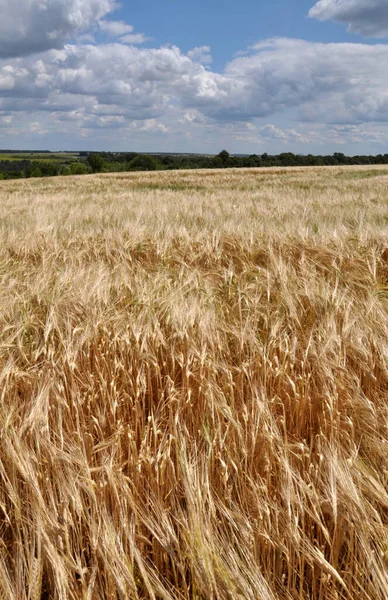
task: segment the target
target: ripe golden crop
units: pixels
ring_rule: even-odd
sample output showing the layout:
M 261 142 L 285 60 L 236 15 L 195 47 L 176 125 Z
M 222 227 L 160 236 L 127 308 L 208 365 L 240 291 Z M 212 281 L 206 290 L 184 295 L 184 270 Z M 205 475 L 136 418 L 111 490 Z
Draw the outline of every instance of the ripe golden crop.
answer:
M 0 598 L 6 600 L 65 600 L 146 599 L 159 600 L 386 600 L 388 593 L 388 169 L 381 167 L 349 167 L 136 173 L 0 182 Z

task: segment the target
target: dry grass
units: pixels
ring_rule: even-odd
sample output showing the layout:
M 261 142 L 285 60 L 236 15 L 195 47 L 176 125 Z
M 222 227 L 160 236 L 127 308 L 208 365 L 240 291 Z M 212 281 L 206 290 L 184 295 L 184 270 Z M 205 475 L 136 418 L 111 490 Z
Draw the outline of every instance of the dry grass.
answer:
M 158 173 L 30 180 L 0 183 L 0 459 L 0 596 L 2 600 L 144 599 L 187 600 L 387 600 L 388 588 L 388 169 L 367 168 Z

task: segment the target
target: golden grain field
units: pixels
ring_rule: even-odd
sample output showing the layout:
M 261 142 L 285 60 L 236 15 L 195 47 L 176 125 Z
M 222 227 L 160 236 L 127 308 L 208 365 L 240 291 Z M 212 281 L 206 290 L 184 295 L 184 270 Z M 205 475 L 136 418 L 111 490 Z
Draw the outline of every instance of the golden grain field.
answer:
M 0 600 L 388 600 L 388 167 L 350 167 L 136 173 L 0 182 Z

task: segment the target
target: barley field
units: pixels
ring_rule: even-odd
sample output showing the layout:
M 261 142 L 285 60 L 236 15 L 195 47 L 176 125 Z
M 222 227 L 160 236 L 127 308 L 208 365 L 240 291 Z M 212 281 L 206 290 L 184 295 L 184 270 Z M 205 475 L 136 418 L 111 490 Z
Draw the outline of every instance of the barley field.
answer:
M 135 173 L 0 182 L 0 599 L 7 600 L 387 600 L 388 589 L 388 168 L 349 167 Z

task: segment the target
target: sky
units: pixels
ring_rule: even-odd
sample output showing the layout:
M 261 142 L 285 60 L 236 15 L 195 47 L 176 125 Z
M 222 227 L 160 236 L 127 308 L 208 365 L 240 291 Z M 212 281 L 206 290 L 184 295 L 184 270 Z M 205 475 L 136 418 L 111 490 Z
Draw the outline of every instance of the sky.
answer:
M 232 153 L 260 154 L 286 152 L 321 154 L 340 152 L 348 154 L 388 154 L 388 0 L 195 0 L 150 0 L 143 2 L 104 0 L 0 0 L 0 149 L 88 150 L 216 153 L 225 148 Z

